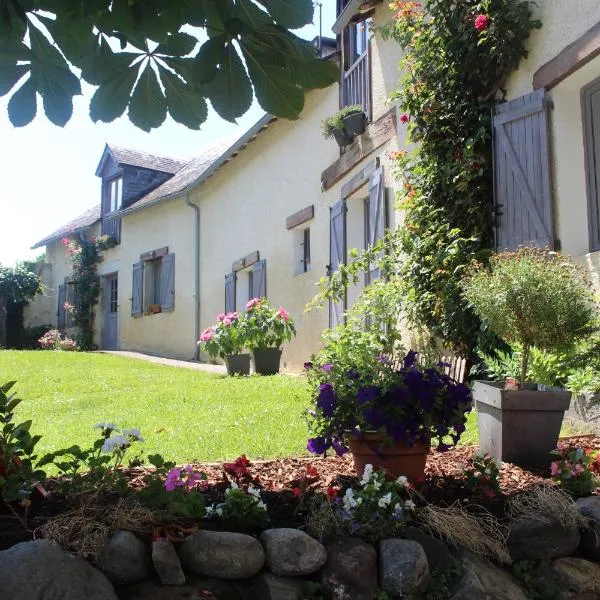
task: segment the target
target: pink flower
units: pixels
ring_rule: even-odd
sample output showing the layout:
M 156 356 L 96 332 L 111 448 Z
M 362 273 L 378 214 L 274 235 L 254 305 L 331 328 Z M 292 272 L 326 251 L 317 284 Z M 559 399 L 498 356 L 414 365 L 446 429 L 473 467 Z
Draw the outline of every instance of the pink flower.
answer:
M 281 318 L 285 321 L 288 321 L 289 319 L 289 314 L 284 307 L 280 307 L 276 314 L 276 316 Z
M 229 326 L 231 325 L 233 321 L 229 318 L 231 317 L 226 316 L 222 321 L 225 326 Z
M 557 462 L 552 462 L 551 465 L 551 474 L 552 476 L 556 476 L 560 475 L 561 471 L 561 470 Z
M 214 330 L 211 328 L 206 328 L 202 333 L 200 337 L 200 341 L 205 342 L 207 342 L 213 339 L 214 335 Z
M 576 475 L 580 475 L 584 470 L 583 466 L 580 464 L 576 464 L 574 470 L 574 474 Z
M 403 113 L 400 117 L 400 121 L 402 124 L 406 124 L 409 120 L 410 117 L 405 113 Z
M 230 313 L 229 313 L 225 316 L 228 318 L 232 321 L 234 321 L 238 320 L 238 313 L 236 312 L 232 312 Z
M 483 14 L 480 14 L 475 18 L 474 25 L 476 29 L 480 32 L 481 32 L 487 29 L 489 25 L 490 20 L 488 16 Z
M 253 298 L 248 302 L 246 306 L 246 310 L 249 311 L 260 305 L 261 301 L 260 298 Z
M 169 470 L 166 476 L 164 484 L 165 489 L 169 492 L 174 491 L 178 487 L 184 486 L 181 480 L 181 470 L 176 468 Z
M 226 314 L 224 313 L 219 313 L 221 314 L 217 315 L 217 319 L 222 322 L 226 318 Z

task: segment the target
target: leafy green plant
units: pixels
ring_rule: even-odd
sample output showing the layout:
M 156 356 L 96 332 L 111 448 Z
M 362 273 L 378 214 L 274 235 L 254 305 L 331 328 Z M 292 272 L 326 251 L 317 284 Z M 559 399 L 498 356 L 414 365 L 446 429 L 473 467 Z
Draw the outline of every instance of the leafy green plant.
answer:
M 229 355 L 239 354 L 245 347 L 247 343 L 246 321 L 238 316 L 237 312 L 231 313 L 222 313 L 218 315 L 216 324 L 204 330 L 201 335 L 199 343 L 208 353 L 212 357 L 219 357 L 224 358 Z
M 598 484 L 598 476 L 600 472 L 600 460 L 598 452 L 594 452 L 590 449 L 574 448 L 560 443 L 558 448 L 551 453 L 556 458 L 551 464 L 550 472 L 554 480 L 570 493 L 577 497 L 590 495 Z
M 31 493 L 39 483 L 45 479 L 45 472 L 39 468 L 40 464 L 36 462 L 35 447 L 42 437 L 38 435 L 31 435 L 30 430 L 32 423 L 31 419 L 20 423 L 15 422 L 15 409 L 23 401 L 11 392 L 16 382 L 12 381 L 0 385 L 0 495 L 7 506 L 21 519 L 12 506 L 13 502 L 19 502 L 25 513 L 25 518 L 21 521 L 26 522 Z
M 364 112 L 362 105 L 350 105 L 339 110 L 323 120 L 321 123 L 321 129 L 323 136 L 327 139 L 333 137 L 334 131 L 339 130 L 345 131 L 343 119 L 347 116 Z
M 255 531 L 267 529 L 270 521 L 266 505 L 261 498 L 260 490 L 251 485 L 247 486 L 246 490 L 242 489 L 236 483 L 231 482 L 229 487 L 225 492 L 224 502 L 214 504 L 206 509 L 206 515 L 210 518 L 218 517 L 228 529 L 236 531 Z
M 269 348 L 280 348 L 285 341 L 289 341 L 296 335 L 296 331 L 293 319 L 283 307 L 276 309 L 264 298 L 253 298 L 247 304 L 243 320 L 248 347 L 253 350 L 261 350 Z
M 478 452 L 473 455 L 463 470 L 463 474 L 466 478 L 466 486 L 471 492 L 480 491 L 489 497 L 493 497 L 500 493 L 499 473 L 500 473 L 498 461 L 489 455 Z
M 476 263 L 463 281 L 464 295 L 476 313 L 488 327 L 508 344 L 520 343 L 522 354 L 519 380 L 523 386 L 527 381 L 531 347 L 555 351 L 572 348 L 577 341 L 594 331 L 594 321 L 598 316 L 590 286 L 581 270 L 562 255 L 534 248 L 521 248 L 516 251 L 496 254 L 491 257 L 489 267 Z

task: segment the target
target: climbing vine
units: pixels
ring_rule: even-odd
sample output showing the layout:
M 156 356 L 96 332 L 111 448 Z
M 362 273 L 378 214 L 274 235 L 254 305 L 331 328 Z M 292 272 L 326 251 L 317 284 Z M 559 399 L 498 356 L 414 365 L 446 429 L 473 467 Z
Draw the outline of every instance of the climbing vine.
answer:
M 100 278 L 98 274 L 98 265 L 102 260 L 101 251 L 114 246 L 114 241 L 109 236 L 103 236 L 90 240 L 83 238 L 65 238 L 61 241 L 65 246 L 72 265 L 73 304 L 66 303 L 64 309 L 72 314 L 74 325 L 77 329 L 76 337 L 79 349 L 91 351 L 94 347 L 94 335 L 95 309 L 100 293 Z

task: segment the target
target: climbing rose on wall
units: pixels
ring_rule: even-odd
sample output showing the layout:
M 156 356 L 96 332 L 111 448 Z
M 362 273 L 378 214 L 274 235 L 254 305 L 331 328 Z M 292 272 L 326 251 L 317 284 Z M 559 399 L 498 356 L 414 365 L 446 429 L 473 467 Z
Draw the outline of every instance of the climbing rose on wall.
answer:
M 487 29 L 489 25 L 489 19 L 488 15 L 480 14 L 475 19 L 474 25 L 477 30 L 481 32 Z

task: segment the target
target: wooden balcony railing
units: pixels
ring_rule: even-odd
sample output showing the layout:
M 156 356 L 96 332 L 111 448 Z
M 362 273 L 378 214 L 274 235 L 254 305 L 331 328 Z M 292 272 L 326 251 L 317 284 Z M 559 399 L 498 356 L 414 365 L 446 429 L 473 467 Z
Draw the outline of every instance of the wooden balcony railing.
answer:
M 115 243 L 120 243 L 121 239 L 121 218 L 117 216 L 104 215 L 102 220 L 101 231 L 101 235 L 107 235 L 113 238 L 117 242 Z
M 344 107 L 357 104 L 362 106 L 367 117 L 370 121 L 372 117 L 371 112 L 371 82 L 370 53 L 368 48 L 353 64 L 343 75 L 343 84 L 342 103 Z

